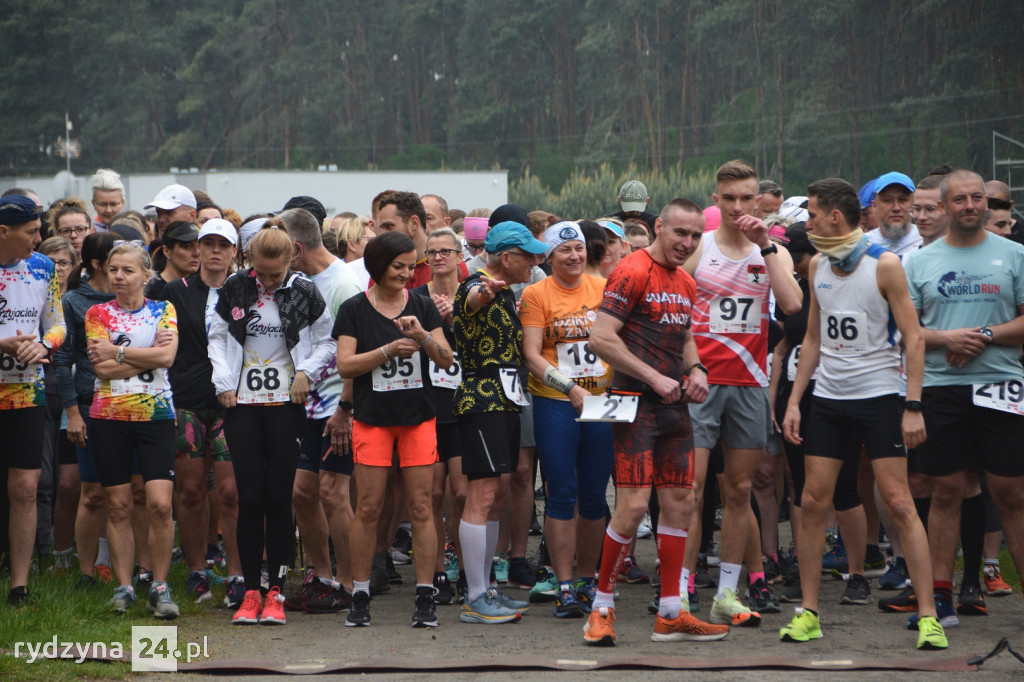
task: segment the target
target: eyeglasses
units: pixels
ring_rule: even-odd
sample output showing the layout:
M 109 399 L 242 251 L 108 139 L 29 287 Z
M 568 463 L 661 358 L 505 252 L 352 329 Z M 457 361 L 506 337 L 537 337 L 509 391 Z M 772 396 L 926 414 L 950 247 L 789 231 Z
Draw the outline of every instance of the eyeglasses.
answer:
M 141 240 L 132 240 L 128 241 L 124 240 L 116 240 L 113 244 L 114 249 L 119 246 L 127 244 L 140 247 L 144 247 L 144 242 Z
M 435 250 L 426 250 L 425 255 L 428 259 L 432 259 L 438 255 L 440 255 L 444 258 L 449 258 L 452 254 L 461 253 L 461 250 L 458 249 L 446 248 Z
M 511 255 L 521 256 L 521 257 L 533 259 L 535 255 L 529 254 L 525 252 L 513 250 L 509 250 L 505 252 Z
M 59 236 L 67 238 L 73 233 L 77 235 L 84 235 L 91 227 L 87 225 L 78 225 L 76 226 L 71 226 L 57 229 L 56 231 Z
M 73 264 L 72 261 L 65 259 L 53 260 L 56 267 L 63 270 L 72 267 Z
M 93 204 L 97 209 L 105 209 L 107 210 L 116 209 L 122 206 L 124 202 L 109 202 L 99 203 L 94 201 Z
M 485 248 L 485 245 L 481 244 L 481 245 L 472 244 L 467 242 L 466 245 L 467 249 L 470 253 L 477 254 Z

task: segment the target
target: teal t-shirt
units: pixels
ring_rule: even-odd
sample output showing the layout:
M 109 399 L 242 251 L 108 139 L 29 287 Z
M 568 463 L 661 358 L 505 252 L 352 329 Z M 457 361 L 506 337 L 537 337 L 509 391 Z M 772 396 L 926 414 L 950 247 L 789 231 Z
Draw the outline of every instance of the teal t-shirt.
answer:
M 1024 304 L 1024 246 L 994 234 L 987 234 L 985 240 L 978 246 L 967 248 L 950 247 L 942 238 L 916 252 L 906 263 L 906 273 L 911 299 L 921 315 L 921 326 L 938 330 L 993 326 L 1011 321 L 1018 316 L 1018 306 Z M 992 344 L 961 368 L 952 367 L 946 361 L 947 348 L 926 351 L 924 386 L 947 386 L 997 382 L 1024 378 L 1024 369 L 1020 363 L 1021 347 Z

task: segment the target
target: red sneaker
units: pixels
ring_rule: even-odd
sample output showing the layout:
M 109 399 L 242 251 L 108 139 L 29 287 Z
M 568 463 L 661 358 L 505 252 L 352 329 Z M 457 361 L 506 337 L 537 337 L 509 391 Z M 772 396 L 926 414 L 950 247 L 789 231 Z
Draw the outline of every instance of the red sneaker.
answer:
M 233 624 L 255 624 L 259 622 L 260 611 L 262 606 L 261 592 L 257 589 L 246 591 L 243 598 L 242 604 L 235 613 L 233 617 Z
M 270 592 L 267 594 L 260 619 L 260 624 L 269 625 L 282 625 L 286 623 L 286 618 L 284 610 L 285 597 L 281 593 L 279 588 L 275 586 L 271 588 Z

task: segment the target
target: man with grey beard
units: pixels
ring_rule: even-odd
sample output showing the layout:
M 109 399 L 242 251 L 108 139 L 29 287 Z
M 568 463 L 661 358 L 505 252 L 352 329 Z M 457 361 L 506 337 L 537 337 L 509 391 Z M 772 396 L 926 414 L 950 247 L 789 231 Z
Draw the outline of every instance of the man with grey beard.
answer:
M 885 174 L 876 179 L 873 205 L 879 222 L 879 229 L 869 232 L 867 236 L 871 242 L 877 244 L 901 257 L 905 254 L 919 248 L 922 240 L 917 228 L 911 221 L 910 207 L 914 199 L 915 185 L 907 175 L 893 171 Z

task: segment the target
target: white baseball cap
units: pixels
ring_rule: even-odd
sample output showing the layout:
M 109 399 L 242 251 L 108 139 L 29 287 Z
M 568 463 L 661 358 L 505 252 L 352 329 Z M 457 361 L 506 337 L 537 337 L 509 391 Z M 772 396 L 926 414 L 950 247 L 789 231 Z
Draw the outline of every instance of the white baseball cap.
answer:
M 151 203 L 144 206 L 144 209 L 155 208 L 166 210 L 173 210 L 181 206 L 187 206 L 195 209 L 197 205 L 195 197 L 191 190 L 184 186 L 179 184 L 172 184 L 162 189 Z
M 219 236 L 225 238 L 233 245 L 237 245 L 238 241 L 238 233 L 233 224 L 224 219 L 213 218 L 207 221 L 200 230 L 198 238 L 200 241 L 207 236 Z

